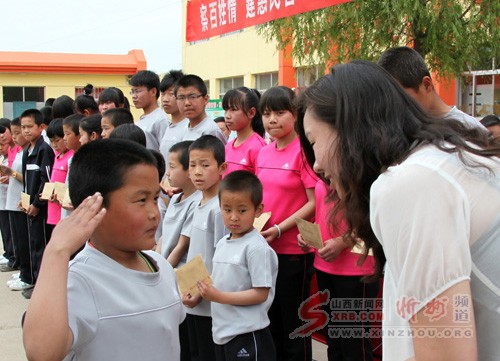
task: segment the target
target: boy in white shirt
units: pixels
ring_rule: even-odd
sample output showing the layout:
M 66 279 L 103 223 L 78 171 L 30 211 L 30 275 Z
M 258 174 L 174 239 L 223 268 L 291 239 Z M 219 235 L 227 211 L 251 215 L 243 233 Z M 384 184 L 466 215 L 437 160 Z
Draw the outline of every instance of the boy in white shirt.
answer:
M 254 219 L 261 215 L 263 209 L 262 198 L 262 184 L 254 174 L 246 171 L 236 171 L 227 175 L 220 185 L 219 196 L 224 224 L 231 233 L 220 240 L 217 244 L 213 260 L 213 287 L 199 282 L 198 287 L 203 298 L 212 302 L 211 307 L 213 323 L 212 329 L 217 361 L 239 361 L 243 356 L 245 360 L 276 360 L 275 348 L 269 328 L 268 312 L 274 297 L 278 267 L 277 255 L 260 233 L 253 226 Z
M 57 225 L 45 250 L 39 278 L 26 314 L 24 325 L 24 344 L 28 359 L 46 360 L 131 360 L 179 360 L 179 346 L 178 327 L 184 318 L 184 311 L 180 299 L 173 270 L 166 260 L 155 252 L 141 250 L 153 248 L 155 232 L 159 221 L 157 202 L 159 191 L 157 163 L 152 154 L 139 144 L 121 139 L 95 140 L 85 145 L 74 155 L 69 180 L 70 199 L 77 208 L 72 214 Z M 70 256 L 84 244 L 84 248 L 68 266 Z

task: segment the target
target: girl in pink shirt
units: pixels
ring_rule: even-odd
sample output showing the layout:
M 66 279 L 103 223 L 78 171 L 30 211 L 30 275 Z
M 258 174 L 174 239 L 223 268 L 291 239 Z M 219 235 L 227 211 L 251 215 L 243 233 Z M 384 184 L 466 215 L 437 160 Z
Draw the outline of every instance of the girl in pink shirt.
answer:
M 347 229 L 343 216 L 338 213 L 333 222 L 330 216 L 334 204 L 327 201 L 328 193 L 332 194 L 331 190 L 321 179 L 316 185 L 315 191 L 316 203 L 316 222 L 320 227 L 322 239 L 324 240 L 324 247 L 315 251 L 314 267 L 315 267 L 319 291 L 328 290 L 330 303 L 323 305 L 323 310 L 330 315 L 334 312 L 339 316 L 330 318 L 326 329 L 341 328 L 350 328 L 358 330 L 363 329 L 368 335 L 370 324 L 368 320 L 346 321 L 343 317 L 350 312 L 367 315 L 373 309 L 379 288 L 379 282 L 364 283 L 362 277 L 374 274 L 374 258 L 369 254 L 362 264 L 357 265 L 361 254 L 354 253 L 342 237 Z M 373 360 L 373 350 L 370 338 L 366 337 L 326 337 L 328 348 L 328 361 L 349 359 L 358 360 Z M 299 240 L 305 251 L 309 249 L 299 234 Z M 343 308 L 345 299 L 351 301 L 351 308 Z M 373 306 L 368 309 L 367 304 L 371 304 Z
M 227 165 L 227 169 L 224 176 L 236 170 L 245 170 L 255 174 L 256 168 L 255 166 L 259 150 L 267 144 L 263 138 L 265 132 L 259 108 L 259 103 L 260 93 L 256 90 L 252 90 L 245 87 L 240 87 L 229 91 L 225 94 L 222 103 L 223 108 L 225 111 L 225 121 L 228 128 L 232 131 L 237 131 L 237 137 L 225 145 L 225 157 Z
M 295 96 L 293 91 L 287 87 L 279 86 L 267 90 L 263 95 L 260 102 L 260 108 L 265 129 L 275 141 L 261 149 L 257 158 L 257 174 L 263 185 L 263 194 L 264 212 L 273 212 L 262 234 L 278 254 L 279 264 L 274 301 L 269 311 L 270 327 L 279 360 L 296 361 L 308 361 L 312 360 L 311 337 L 290 338 L 289 335 L 303 324 L 297 313 L 302 302 L 309 297 L 311 278 L 314 270 L 313 266 L 314 254 L 312 250 L 305 252 L 299 247 L 297 239 L 298 231 L 295 218 L 312 220 L 315 208 L 314 190 L 317 178 L 302 155 L 299 140 L 294 129 L 297 113 L 294 100 Z
M 50 183 L 57 182 L 65 183 L 68 170 L 68 160 L 73 156 L 74 150 L 68 150 L 63 140 L 64 134 L 62 124 L 63 120 L 59 118 L 56 119 L 52 120 L 47 129 L 47 136 L 49 137 L 51 146 L 55 153 L 54 163 L 50 179 Z M 48 203 L 48 209 L 47 224 L 55 225 L 61 220 L 61 203 L 57 199 L 53 198 Z

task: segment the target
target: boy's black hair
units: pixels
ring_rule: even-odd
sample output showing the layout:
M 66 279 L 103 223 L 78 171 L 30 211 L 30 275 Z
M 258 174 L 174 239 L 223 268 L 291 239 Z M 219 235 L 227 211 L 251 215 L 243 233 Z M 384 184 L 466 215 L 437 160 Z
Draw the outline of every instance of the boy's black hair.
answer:
M 159 90 L 160 88 L 160 92 L 164 92 L 170 88 L 175 86 L 179 79 L 181 79 L 184 75 L 184 73 L 180 70 L 170 70 L 169 72 L 165 74 L 161 80 Z
M 11 126 L 16 126 L 20 127 L 21 126 L 20 117 L 18 117 L 14 118 L 11 122 Z
M 57 119 L 53 119 L 49 125 L 46 130 L 46 133 L 49 139 L 51 139 L 55 137 L 63 138 L 64 137 L 63 124 L 63 119 L 61 118 L 55 118 Z
M 74 114 L 73 106 L 73 102 L 74 102 L 72 98 L 66 95 L 63 95 L 55 99 L 52 105 L 52 118 L 65 118 L 72 114 Z
M 11 123 L 10 119 L 6 118 L 0 118 L 0 126 L 2 126 L 9 129 L 10 130 Z
M 79 126 L 84 131 L 88 134 L 91 135 L 94 131 L 100 138 L 101 132 L 102 134 L 101 122 L 101 118 L 102 118 L 101 114 L 97 113 L 86 117 L 82 119 Z
M 108 102 L 113 102 L 117 108 L 120 107 L 120 104 L 123 103 L 123 99 L 121 99 L 120 100 L 120 95 L 118 91 L 114 88 L 110 87 L 103 90 L 100 94 L 98 100 L 98 104 L 104 104 Z M 123 94 L 122 93 L 122 98 L 123 98 Z
M 75 135 L 79 135 L 79 127 L 80 123 L 85 117 L 81 114 L 73 114 L 63 119 L 63 126 L 65 125 L 69 125 Z
M 158 100 L 160 93 L 160 81 L 159 76 L 155 73 L 151 71 L 147 70 L 143 70 L 136 73 L 129 81 L 129 85 L 134 86 L 145 86 L 149 90 L 156 89 L 156 97 Z
M 45 106 L 40 109 L 40 111 L 43 116 L 43 123 L 48 126 L 53 119 L 52 112 L 52 106 Z
M 431 76 L 427 66 L 422 56 L 414 49 L 407 47 L 397 47 L 388 49 L 382 54 L 377 64 L 383 68 L 405 88 L 411 88 L 417 92 L 424 76 Z
M 225 118 L 222 116 L 218 117 L 217 116 L 214 120 L 215 123 L 225 123 Z
M 295 94 L 292 89 L 285 86 L 274 86 L 267 90 L 262 96 L 259 103 L 259 110 L 262 115 L 267 111 L 281 111 L 286 110 L 290 112 L 295 115 L 297 114 L 297 107 L 295 99 Z
M 0 134 L 4 134 L 6 132 L 7 128 L 1 125 L 0 126 Z
M 256 209 L 262 203 L 263 195 L 263 188 L 262 184 L 256 175 L 250 172 L 242 170 L 238 170 L 227 174 L 224 178 L 220 183 L 219 188 L 219 200 L 222 193 L 226 191 L 231 192 L 248 192 L 250 196 L 252 202 Z
M 39 110 L 35 109 L 30 109 L 26 110 L 21 114 L 20 119 L 24 118 L 25 117 L 29 117 L 33 119 L 35 123 L 35 124 L 39 126 L 43 124 L 43 116 L 41 112 Z
M 123 108 L 113 108 L 107 110 L 103 112 L 102 117 L 104 117 L 108 118 L 111 123 L 115 128 L 123 124 L 134 124 L 133 116 L 131 112 L 127 109 Z
M 178 153 L 179 157 L 179 162 L 182 166 L 183 170 L 185 170 L 185 171 L 189 169 L 189 149 L 193 141 L 183 141 L 175 144 L 169 149 L 169 153 Z
M 138 126 L 134 124 L 122 124 L 117 127 L 110 133 L 109 138 L 121 139 L 125 139 L 130 140 L 142 145 L 142 146 L 146 147 L 146 136 L 144 131 Z
M 174 89 L 174 95 L 177 96 L 178 89 L 181 88 L 194 87 L 199 91 L 202 96 L 206 96 L 207 94 L 207 88 L 205 83 L 202 78 L 196 75 L 192 74 L 187 74 L 189 75 L 185 75 L 177 81 L 177 83 Z
M 71 201 L 75 208 L 79 206 L 83 200 L 97 192 L 100 192 L 104 200 L 104 206 L 108 206 L 109 198 L 109 194 L 123 186 L 125 175 L 130 168 L 141 164 L 150 165 L 156 168 L 157 166 L 156 160 L 149 150 L 134 142 L 122 139 L 101 139 L 84 144 L 73 157 L 71 169 L 68 176 L 69 190 Z
M 152 149 L 148 149 L 155 158 L 157 163 L 157 168 L 159 175 L 159 182 L 161 182 L 163 178 L 166 171 L 166 164 L 165 160 L 163 156 L 159 151 Z
M 211 151 L 214 157 L 217 162 L 218 166 L 221 166 L 225 161 L 225 147 L 221 140 L 214 136 L 210 135 L 203 135 L 192 143 L 189 148 L 189 151 L 196 150 L 207 150 Z
M 55 100 L 55 98 L 47 98 L 47 100 L 45 102 L 45 106 L 52 106 Z

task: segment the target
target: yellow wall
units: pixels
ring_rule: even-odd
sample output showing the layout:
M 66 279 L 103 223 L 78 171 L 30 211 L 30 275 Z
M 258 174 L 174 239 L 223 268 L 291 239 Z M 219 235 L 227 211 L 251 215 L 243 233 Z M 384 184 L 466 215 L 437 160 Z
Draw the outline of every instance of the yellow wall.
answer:
M 131 111 L 137 120 L 143 111 L 135 109 L 129 95 L 130 88 L 128 84 L 129 75 L 110 75 L 76 74 L 41 74 L 19 73 L 0 73 L 0 118 L 3 117 L 3 93 L 1 87 L 6 86 L 41 86 L 45 87 L 45 99 L 50 98 L 56 98 L 62 95 L 67 95 L 75 99 L 75 87 L 83 87 L 89 83 L 96 87 L 108 87 L 113 86 L 121 89 L 129 99 L 131 106 Z
M 255 87 L 254 75 L 261 73 L 278 72 L 279 64 L 279 56 L 274 42 L 268 43 L 256 33 L 255 27 L 246 28 L 241 32 L 214 37 L 207 40 L 190 44 L 185 42 L 186 6 L 186 0 L 183 0 L 183 43 L 182 70 L 186 73 L 196 74 L 205 80 L 210 80 L 210 98 L 219 98 L 219 79 L 240 76 L 244 76 L 244 86 Z

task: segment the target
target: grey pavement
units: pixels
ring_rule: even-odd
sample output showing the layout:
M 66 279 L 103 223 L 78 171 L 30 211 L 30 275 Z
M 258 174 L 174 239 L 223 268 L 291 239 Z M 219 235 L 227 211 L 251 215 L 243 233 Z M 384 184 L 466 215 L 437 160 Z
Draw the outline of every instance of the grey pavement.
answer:
M 11 279 L 11 275 L 15 272 L 0 272 L 0 360 L 17 361 L 25 361 L 26 359 L 23 347 L 22 341 L 21 318 L 27 307 L 28 301 L 22 296 L 21 291 L 12 291 L 6 286 L 6 282 Z M 313 359 L 317 361 L 327 361 L 326 346 L 313 340 Z M 1 254 L 4 253 L 0 246 Z

